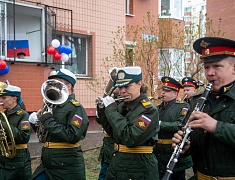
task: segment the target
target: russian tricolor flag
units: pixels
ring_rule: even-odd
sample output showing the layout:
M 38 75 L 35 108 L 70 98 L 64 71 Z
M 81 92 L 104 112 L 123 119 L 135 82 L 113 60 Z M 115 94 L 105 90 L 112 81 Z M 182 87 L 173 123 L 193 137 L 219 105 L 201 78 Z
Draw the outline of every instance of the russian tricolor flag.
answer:
M 144 115 L 142 115 L 139 119 L 147 124 L 150 124 L 151 123 L 151 119 L 150 119 Z
M 29 48 L 29 44 L 28 40 L 15 40 L 16 54 L 17 56 L 17 53 L 22 52 L 23 52 L 27 55 L 25 56 L 30 56 Z M 7 43 L 7 57 L 14 57 L 14 40 L 8 40 Z
M 82 122 L 83 118 L 79 116 L 76 114 L 75 113 L 74 119 L 75 119 L 80 122 Z

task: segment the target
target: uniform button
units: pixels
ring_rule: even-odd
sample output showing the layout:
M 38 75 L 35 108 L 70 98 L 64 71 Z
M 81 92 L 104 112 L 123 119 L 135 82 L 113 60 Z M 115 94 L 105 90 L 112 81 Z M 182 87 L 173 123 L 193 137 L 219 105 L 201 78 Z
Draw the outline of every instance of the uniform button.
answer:
M 227 106 L 225 105 L 221 106 L 224 108 Z

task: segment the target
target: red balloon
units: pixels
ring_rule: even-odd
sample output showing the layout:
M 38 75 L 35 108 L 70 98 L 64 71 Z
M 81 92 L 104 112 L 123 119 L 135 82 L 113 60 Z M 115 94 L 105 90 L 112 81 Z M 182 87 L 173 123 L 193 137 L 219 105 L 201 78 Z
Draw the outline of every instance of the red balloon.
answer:
M 62 56 L 61 53 L 57 52 L 53 55 L 54 60 L 59 61 L 60 60 Z
M 47 49 L 47 53 L 51 55 L 54 55 L 56 52 L 56 48 L 52 46 L 49 46 Z
M 5 61 L 4 60 L 0 60 L 0 70 L 1 70 L 5 69 L 7 65 Z

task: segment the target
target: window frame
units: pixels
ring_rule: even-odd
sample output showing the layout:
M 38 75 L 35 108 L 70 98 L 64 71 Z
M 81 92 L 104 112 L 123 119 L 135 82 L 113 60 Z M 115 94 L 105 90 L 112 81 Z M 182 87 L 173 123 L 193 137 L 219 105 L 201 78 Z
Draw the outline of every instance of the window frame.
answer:
M 8 57 L 7 49 L 7 41 L 10 40 L 14 42 L 14 46 L 15 48 L 15 43 L 17 39 L 15 35 L 20 34 L 20 32 L 16 32 L 15 29 L 15 20 L 12 21 L 14 21 L 13 28 L 13 33 L 12 35 L 9 33 L 11 29 L 7 27 L 9 27 L 9 21 L 7 18 L 3 18 L 4 20 L 4 25 L 3 29 L 4 29 L 1 33 L 1 34 L 3 38 L 4 44 L 3 43 L 4 48 L 5 48 L 3 53 L 2 48 L 1 46 L 0 58 L 10 62 L 17 62 L 38 63 L 44 63 L 45 61 L 45 39 L 44 35 L 45 33 L 45 29 L 44 20 L 45 12 L 44 8 L 37 6 L 15 2 L 5 1 L 0 1 L 0 3 L 4 5 L 4 13 L 5 17 L 8 17 L 8 8 L 12 7 L 13 15 L 13 19 L 17 14 L 31 17 L 29 12 L 28 14 L 25 13 L 21 13 L 21 11 L 15 12 L 15 7 L 13 6 L 17 6 L 23 9 L 24 8 L 29 8 L 33 11 L 31 13 L 36 12 L 33 14 L 38 14 L 40 15 L 34 17 L 37 17 L 40 22 L 38 25 L 41 28 L 38 30 L 27 32 L 25 32 L 27 36 L 30 33 L 34 33 L 40 30 L 39 37 L 40 42 L 39 49 L 40 47 L 39 52 L 41 53 L 38 53 L 37 59 L 33 59 L 31 56 L 24 59 L 19 59 L 15 54 L 14 57 Z M 33 54 L 35 51 L 33 47 L 33 50 L 29 47 L 30 54 Z M 9 36 L 13 36 L 13 39 L 7 37 Z M 27 39 L 29 44 L 31 42 Z M 14 53 L 16 53 L 15 49 Z

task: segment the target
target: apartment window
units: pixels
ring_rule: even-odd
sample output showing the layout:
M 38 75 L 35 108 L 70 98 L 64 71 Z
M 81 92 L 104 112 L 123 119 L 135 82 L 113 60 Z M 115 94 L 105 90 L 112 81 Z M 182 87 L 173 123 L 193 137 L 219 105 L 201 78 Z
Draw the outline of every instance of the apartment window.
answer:
M 45 48 L 44 43 L 44 21 L 42 17 L 44 16 L 44 10 L 40 7 L 24 5 L 15 3 L 15 17 L 14 14 L 14 4 L 6 2 L 2 3 L 0 1 L 0 9 L 1 13 L 0 20 L 0 58 L 12 61 L 15 59 L 16 61 L 39 62 L 44 61 L 43 53 Z M 25 59 L 20 59 L 16 56 L 18 52 L 22 52 L 26 54 Z
M 133 0 L 126 0 L 126 14 L 133 14 Z
M 171 48 L 167 49 L 163 49 L 159 50 L 159 54 L 158 71 L 160 77 L 165 76 L 171 76 L 175 78 L 180 78 L 183 76 L 184 72 L 184 51 L 182 50 Z
M 184 21 L 186 22 L 190 22 L 191 21 L 191 17 L 184 17 Z
M 190 45 L 189 44 L 185 44 L 184 46 L 185 50 L 189 50 L 190 49 Z
M 64 64 L 64 66 L 78 76 L 84 76 L 84 77 L 88 76 L 92 76 L 92 63 L 93 65 L 92 58 L 92 36 L 89 35 L 75 34 L 71 37 L 71 35 L 59 35 L 58 33 L 57 37 L 63 44 L 71 47 L 72 51 L 72 52 L 69 56 L 69 60 L 73 63 L 71 64 L 73 65 L 69 64 L 70 65 Z
M 184 10 L 184 12 L 191 12 L 191 7 L 185 7 Z
M 202 8 L 202 10 L 206 10 L 206 5 L 203 5 Z
M 134 49 L 133 48 L 129 48 L 129 46 L 126 50 L 126 65 L 129 66 L 133 66 L 134 64 Z
M 191 53 L 190 52 L 186 52 L 185 54 L 185 58 L 191 58 Z
M 170 12 L 170 0 L 161 0 L 161 16 L 170 16 L 171 15 Z

